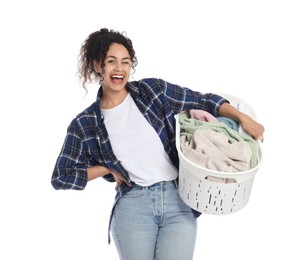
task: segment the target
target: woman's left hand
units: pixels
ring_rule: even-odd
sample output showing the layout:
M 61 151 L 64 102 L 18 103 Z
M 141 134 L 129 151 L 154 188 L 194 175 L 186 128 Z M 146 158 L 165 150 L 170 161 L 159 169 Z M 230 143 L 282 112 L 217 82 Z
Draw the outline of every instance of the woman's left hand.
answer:
M 241 123 L 243 128 L 246 133 L 250 134 L 253 138 L 262 142 L 264 141 L 263 134 L 265 130 L 264 126 L 257 122 L 253 119 L 247 115 L 246 115 L 241 118 Z

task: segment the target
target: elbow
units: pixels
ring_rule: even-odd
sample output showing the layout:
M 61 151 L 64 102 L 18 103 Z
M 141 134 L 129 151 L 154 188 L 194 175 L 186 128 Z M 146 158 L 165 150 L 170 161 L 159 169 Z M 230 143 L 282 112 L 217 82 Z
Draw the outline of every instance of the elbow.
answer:
M 63 176 L 59 176 L 55 173 L 57 172 L 54 172 L 51 179 L 51 184 L 54 189 L 57 190 L 67 189 L 67 185 L 66 181 L 63 180 L 66 179 L 61 177 Z
M 64 185 L 55 178 L 53 178 L 51 179 L 51 183 L 52 187 L 56 190 L 60 190 L 63 189 Z
M 56 190 L 81 190 L 85 189 L 87 182 L 78 183 L 74 183 L 58 179 L 52 179 L 51 182 L 52 187 Z
M 56 190 L 81 190 L 85 189 L 88 180 L 87 178 L 87 174 L 85 169 L 78 169 L 62 167 L 55 167 L 51 177 L 51 183 L 52 187 Z
M 55 168 L 52 174 L 51 179 L 51 183 L 52 187 L 56 190 L 60 190 L 65 188 L 64 187 L 66 186 L 66 181 L 63 180 L 67 178 L 63 178 L 63 176 L 57 168 Z
M 51 179 L 51 183 L 52 187 L 56 190 L 84 190 L 87 184 L 87 179 L 86 175 L 80 176 L 76 175 L 62 174 L 60 175 L 55 172 L 54 173 Z

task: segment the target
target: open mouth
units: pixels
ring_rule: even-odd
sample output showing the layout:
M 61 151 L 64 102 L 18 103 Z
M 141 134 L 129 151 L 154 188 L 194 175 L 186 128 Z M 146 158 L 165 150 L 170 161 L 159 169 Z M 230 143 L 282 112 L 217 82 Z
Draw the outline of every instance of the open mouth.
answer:
M 112 76 L 111 77 L 112 81 L 115 83 L 121 83 L 123 81 L 124 77 L 125 76 L 119 75 L 114 75 Z

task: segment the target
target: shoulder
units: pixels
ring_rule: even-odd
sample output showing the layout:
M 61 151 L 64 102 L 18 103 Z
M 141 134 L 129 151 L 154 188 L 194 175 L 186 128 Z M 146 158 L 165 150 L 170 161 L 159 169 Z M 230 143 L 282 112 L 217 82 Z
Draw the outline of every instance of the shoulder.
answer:
M 154 92 L 160 91 L 161 92 L 166 88 L 167 84 L 168 83 L 164 80 L 160 78 L 144 78 L 140 80 L 128 82 L 128 87 L 132 90 L 136 92 L 146 91 L 147 92 L 151 91 Z
M 166 81 L 160 78 L 155 78 L 149 77 L 151 78 L 143 78 L 139 80 L 135 81 L 129 81 L 128 84 L 136 86 L 145 85 L 158 85 L 165 84 L 166 82 Z
M 88 127 L 90 127 L 94 125 L 96 126 L 98 121 L 98 116 L 97 105 L 95 101 L 94 103 L 76 115 L 76 117 L 71 121 L 69 126 L 69 130 L 78 131 L 80 131 Z

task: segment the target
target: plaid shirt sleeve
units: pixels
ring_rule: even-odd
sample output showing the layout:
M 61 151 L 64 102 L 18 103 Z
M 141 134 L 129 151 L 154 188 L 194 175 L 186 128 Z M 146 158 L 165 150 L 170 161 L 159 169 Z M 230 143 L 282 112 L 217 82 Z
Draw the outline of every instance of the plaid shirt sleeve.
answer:
M 86 186 L 88 180 L 87 179 L 86 163 L 85 162 L 86 159 L 85 154 L 85 145 L 77 133 L 73 123 L 71 123 L 68 129 L 63 146 L 59 155 L 52 175 L 51 182 L 52 186 L 56 189 L 66 189 L 83 190 Z
M 203 94 L 198 91 L 194 91 L 188 88 L 179 86 L 159 79 L 161 86 L 164 86 L 164 92 L 167 99 L 168 99 L 171 106 L 174 111 L 179 112 L 184 110 L 195 109 L 199 109 L 204 110 L 210 113 L 215 116 L 218 116 L 218 112 L 220 107 L 224 102 L 228 102 L 229 101 L 216 94 L 208 93 Z

